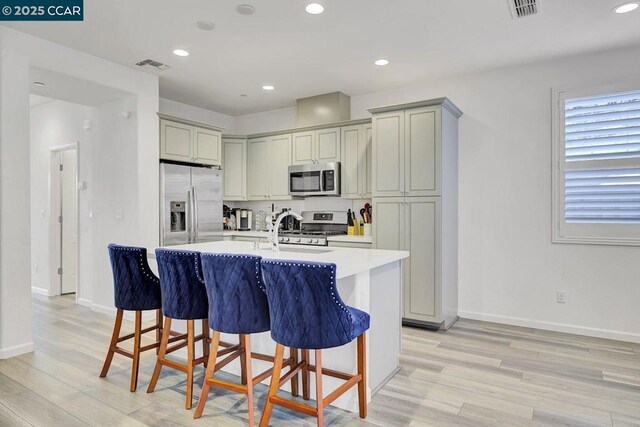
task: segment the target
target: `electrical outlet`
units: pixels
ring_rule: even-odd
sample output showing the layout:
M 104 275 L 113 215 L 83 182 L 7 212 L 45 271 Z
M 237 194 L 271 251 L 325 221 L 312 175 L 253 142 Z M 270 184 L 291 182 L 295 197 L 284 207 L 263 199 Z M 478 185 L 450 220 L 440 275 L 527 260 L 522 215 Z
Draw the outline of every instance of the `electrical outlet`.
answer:
M 566 302 L 566 292 L 564 291 L 557 291 L 556 294 L 556 299 L 558 304 L 565 304 Z

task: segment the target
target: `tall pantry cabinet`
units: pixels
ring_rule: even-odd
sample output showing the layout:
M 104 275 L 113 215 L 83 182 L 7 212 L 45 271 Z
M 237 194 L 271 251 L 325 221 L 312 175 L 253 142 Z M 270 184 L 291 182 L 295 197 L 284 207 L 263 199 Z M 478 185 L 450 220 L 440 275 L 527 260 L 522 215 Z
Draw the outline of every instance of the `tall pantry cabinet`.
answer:
M 373 116 L 372 167 L 373 242 L 376 249 L 410 250 L 410 257 L 403 262 L 403 323 L 408 324 L 448 328 L 457 318 L 458 166 L 458 119 L 463 113 L 446 97 L 433 100 L 369 109 Z

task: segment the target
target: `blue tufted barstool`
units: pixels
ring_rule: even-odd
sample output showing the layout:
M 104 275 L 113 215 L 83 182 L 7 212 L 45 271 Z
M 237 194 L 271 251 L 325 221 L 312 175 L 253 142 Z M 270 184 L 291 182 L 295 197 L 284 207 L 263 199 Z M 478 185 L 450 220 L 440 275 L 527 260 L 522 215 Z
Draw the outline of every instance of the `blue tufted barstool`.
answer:
M 187 373 L 186 396 L 186 409 L 191 409 L 193 389 L 193 367 L 206 362 L 208 358 L 208 351 L 209 331 L 207 323 L 208 305 L 206 291 L 201 273 L 201 261 L 199 252 L 179 250 L 155 249 L 162 292 L 162 305 L 165 318 L 164 330 L 154 371 L 147 392 L 154 392 L 162 367 L 167 366 Z M 173 319 L 187 320 L 187 341 L 168 347 L 171 340 L 169 333 Z M 166 354 L 187 346 L 187 363 L 183 364 L 166 358 Z M 202 340 L 203 356 L 199 358 L 195 358 L 195 343 Z M 202 320 L 202 334 L 195 336 L 194 320 Z
M 123 246 L 109 243 L 108 248 L 114 282 L 114 298 L 117 311 L 112 337 L 100 377 L 106 377 L 115 353 L 121 354 L 133 360 L 130 389 L 131 393 L 136 390 L 138 377 L 140 353 L 147 350 L 159 347 L 162 330 L 161 293 L 159 280 L 151 270 L 147 261 L 147 252 L 145 248 Z M 133 333 L 120 337 L 124 310 L 135 311 L 135 325 Z M 142 314 L 143 310 L 156 310 L 156 325 L 142 330 Z M 141 335 L 156 330 L 156 342 L 145 346 L 141 346 Z M 132 338 L 134 338 L 133 353 L 118 347 L 118 343 Z
M 250 334 L 264 332 L 270 329 L 269 307 L 263 283 L 259 256 L 226 254 L 201 254 L 203 269 L 209 304 L 209 325 L 213 332 L 210 354 L 201 395 L 193 418 L 200 418 L 204 409 L 211 386 L 218 387 L 248 395 L 248 419 L 250 427 L 254 425 L 253 387 L 271 375 L 273 368 L 267 370 L 254 378 L 252 374 L 252 357 L 260 360 L 273 361 L 273 357 L 251 352 L 250 341 Z M 242 373 L 241 385 L 215 379 L 214 373 L 237 357 L 240 357 Z M 218 348 L 221 333 L 240 334 L 240 348 L 217 364 Z M 291 348 L 291 354 L 288 359 L 281 361 L 282 365 L 294 367 L 297 363 L 297 349 Z M 297 396 L 297 375 L 291 379 L 292 393 Z
M 263 276 L 269 304 L 271 324 L 271 336 L 277 343 L 274 370 L 260 426 L 267 427 L 274 404 L 317 417 L 318 426 L 324 426 L 323 409 L 356 384 L 358 385 L 359 415 L 363 419 L 367 414 L 366 389 L 366 343 L 365 332 L 369 329 L 370 317 L 367 313 L 346 305 L 341 299 L 336 286 L 336 264 L 275 260 L 262 260 Z M 309 371 L 315 371 L 317 407 L 298 403 L 276 396 L 280 385 L 281 366 L 279 362 L 282 358 L 284 346 L 294 347 L 302 349 L 302 361 L 298 369 L 302 369 L 303 393 L 304 399 L 309 400 Z M 323 371 L 321 360 L 321 350 L 344 345 L 357 338 L 357 375 L 352 375 L 327 369 Z M 323 374 L 347 381 L 327 397 L 323 398 L 322 381 Z M 309 364 L 309 349 L 315 350 L 315 366 Z

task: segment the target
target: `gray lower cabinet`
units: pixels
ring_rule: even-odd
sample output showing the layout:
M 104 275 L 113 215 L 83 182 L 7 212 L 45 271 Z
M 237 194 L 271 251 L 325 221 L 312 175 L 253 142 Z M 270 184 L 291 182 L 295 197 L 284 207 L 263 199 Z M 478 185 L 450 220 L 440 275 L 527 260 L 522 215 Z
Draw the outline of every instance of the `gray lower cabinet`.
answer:
M 373 223 L 374 247 L 378 249 L 405 250 L 410 252 L 410 257 L 403 261 L 403 319 L 405 323 L 428 324 L 448 326 L 457 319 L 457 263 L 443 257 L 443 247 L 450 245 L 457 245 L 457 241 L 443 245 L 442 197 L 390 197 L 373 199 Z

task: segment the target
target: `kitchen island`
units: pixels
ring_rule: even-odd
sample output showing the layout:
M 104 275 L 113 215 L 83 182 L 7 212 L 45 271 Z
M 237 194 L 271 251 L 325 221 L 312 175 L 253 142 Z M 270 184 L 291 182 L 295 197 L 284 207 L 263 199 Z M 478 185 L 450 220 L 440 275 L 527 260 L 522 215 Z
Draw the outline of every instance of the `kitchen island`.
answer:
M 273 253 L 268 245 L 260 244 L 257 248 L 254 242 L 221 241 L 217 242 L 172 246 L 168 249 L 180 249 L 214 253 L 226 253 L 258 255 L 266 259 L 278 259 L 299 261 L 335 263 L 338 289 L 345 303 L 370 313 L 371 323 L 367 341 L 367 358 L 368 380 L 367 400 L 397 372 L 401 343 L 401 313 L 402 259 L 409 257 L 409 252 L 367 249 L 311 247 L 288 245 L 281 245 L 279 253 Z M 348 345 L 323 351 L 323 364 L 326 368 L 347 372 L 356 372 L 356 345 L 355 340 Z M 275 354 L 275 343 L 271 338 L 269 332 L 251 335 L 252 351 L 267 354 Z M 353 412 L 358 412 L 357 388 L 354 387 L 335 401 L 334 406 Z M 323 384 L 326 395 L 344 382 L 325 375 Z M 238 364 L 229 364 L 222 370 L 239 376 L 240 370 Z M 264 362 L 254 360 L 254 372 L 260 372 L 270 366 Z M 237 337 L 223 334 L 222 339 L 229 342 L 237 342 Z M 311 398 L 315 399 L 314 393 L 315 385 L 314 375 L 311 375 Z M 263 383 L 268 384 L 269 378 Z

